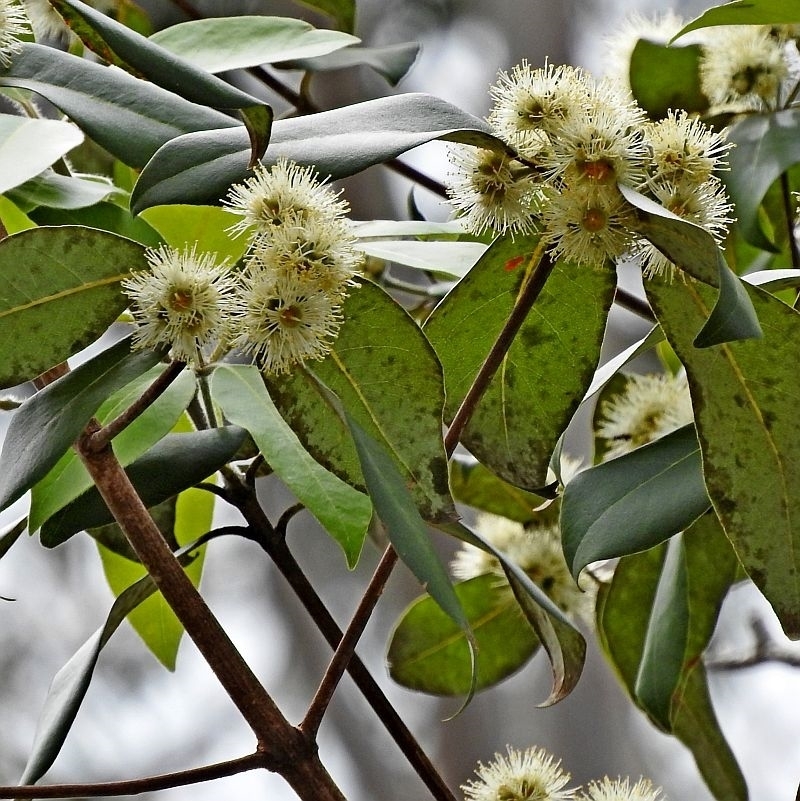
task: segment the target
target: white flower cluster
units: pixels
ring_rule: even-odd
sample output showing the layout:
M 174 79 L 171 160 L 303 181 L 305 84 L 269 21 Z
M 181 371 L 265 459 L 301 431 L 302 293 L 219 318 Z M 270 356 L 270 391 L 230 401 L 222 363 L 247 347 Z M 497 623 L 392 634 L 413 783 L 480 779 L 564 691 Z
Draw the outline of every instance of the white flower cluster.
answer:
M 21 37 L 31 33 L 30 23 L 24 7 L 15 0 L 0 0 L 0 66 L 7 67 L 12 63 L 13 59 L 22 49 Z
M 593 782 L 582 788 L 567 788 L 571 775 L 562 769 L 561 762 L 541 748 L 533 747 L 521 751 L 508 746 L 507 755 L 495 754 L 495 759 L 487 765 L 480 763 L 476 770 L 477 780 L 473 780 L 462 786 L 466 801 L 662 801 L 661 789 L 653 785 L 649 780 L 642 778 L 632 785 L 627 778 L 613 780 L 607 777 L 598 782 Z
M 237 349 L 250 354 L 266 373 L 288 373 L 295 365 L 327 355 L 342 323 L 341 305 L 355 279 L 361 259 L 346 214 L 348 207 L 331 188 L 319 181 L 312 169 L 281 160 L 270 170 L 257 165 L 254 175 L 230 190 L 225 207 L 242 218 L 230 229 L 232 234 L 248 233 L 250 238 L 242 270 L 235 269 L 210 254 L 198 254 L 195 247 L 177 251 L 164 247 L 146 253 L 151 270 L 134 274 L 123 283 L 137 328 L 133 339 L 137 348 L 170 347 L 174 359 L 202 365 L 209 348 Z
M 626 92 L 608 80 L 595 81 L 585 70 L 568 66 L 533 68 L 525 62 L 502 74 L 490 92 L 495 103 L 487 120 L 494 132 L 507 146 L 506 151 L 456 146 L 451 149 L 454 168 L 449 189 L 452 203 L 475 234 L 489 229 L 513 234 L 540 231 L 555 257 L 574 263 L 598 266 L 631 254 L 639 257 L 646 275 L 671 272 L 673 266 L 638 233 L 635 209 L 622 196 L 620 184 L 643 193 L 681 217 L 706 228 L 719 242 L 724 237 L 730 209 L 721 183 L 711 173 L 721 167 L 728 148 L 722 136 L 683 112 L 674 112 L 661 122 L 650 122 Z

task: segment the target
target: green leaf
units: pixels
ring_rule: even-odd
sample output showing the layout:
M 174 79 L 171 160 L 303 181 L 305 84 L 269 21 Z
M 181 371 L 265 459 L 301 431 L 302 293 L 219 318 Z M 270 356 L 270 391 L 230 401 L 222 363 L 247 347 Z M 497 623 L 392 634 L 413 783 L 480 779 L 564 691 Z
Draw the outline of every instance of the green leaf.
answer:
M 440 365 L 430 345 L 415 322 L 392 298 L 374 284 L 365 281 L 344 303 L 344 321 L 330 355 L 314 366 L 314 373 L 339 399 L 350 415 L 391 454 L 423 517 L 428 520 L 451 519 L 454 509 L 448 486 L 448 471 L 442 436 L 441 419 L 444 391 Z M 365 488 L 365 481 L 349 431 L 336 412 L 330 407 L 323 391 L 307 373 L 299 371 L 289 377 L 269 378 L 268 387 L 275 404 L 305 447 L 318 462 L 357 488 Z
M 352 32 L 355 28 L 356 4 L 355 0 L 298 0 L 301 4 L 321 12 L 331 17 L 342 31 Z
M 460 502 L 481 510 L 525 524 L 542 515 L 534 511 L 545 502 L 544 498 L 519 488 L 499 478 L 479 462 L 460 458 L 456 456 L 450 461 L 450 483 L 454 498 Z
M 86 694 L 97 662 L 102 649 L 130 611 L 155 591 L 151 578 L 147 577 L 129 588 L 117 598 L 111 609 L 105 624 L 96 631 L 58 672 L 52 682 L 37 724 L 34 740 L 23 775 L 19 783 L 23 785 L 33 784 L 45 774 L 59 753 Z
M 368 66 L 380 74 L 393 86 L 397 85 L 413 65 L 420 51 L 420 45 L 414 41 L 376 47 L 349 46 L 332 52 L 326 55 L 310 58 L 297 58 L 276 64 L 276 67 L 289 70 L 298 69 L 313 72 L 323 72 L 350 68 L 358 66 Z
M 708 100 L 702 92 L 699 78 L 698 63 L 703 50 L 699 45 L 679 46 L 669 46 L 641 39 L 636 44 L 631 55 L 629 73 L 631 89 L 635 98 L 651 119 L 662 120 L 670 109 L 684 109 L 689 112 L 704 112 L 708 107 Z
M 704 283 L 720 288 L 719 295 L 711 313 L 699 330 L 694 342 L 696 347 L 707 347 L 729 341 L 760 337 L 762 333 L 754 310 L 739 278 L 730 270 L 718 245 L 711 234 L 704 228 L 684 220 L 641 194 L 627 187 L 620 186 L 620 190 L 628 202 L 635 206 L 638 212 L 637 231 L 643 235 L 678 267 Z
M 268 464 L 340 545 L 351 568 L 357 564 L 372 514 L 372 506 L 369 499 L 315 462 L 277 411 L 264 385 L 264 380 L 257 368 L 250 366 L 231 366 L 221 365 L 214 371 L 212 382 L 212 395 L 229 421 L 248 430 Z
M 646 286 L 648 297 L 667 337 L 687 371 L 701 449 L 705 481 L 711 501 L 745 569 L 775 609 L 788 635 L 800 637 L 800 567 L 795 556 L 800 550 L 800 432 L 795 424 L 798 399 L 795 347 L 800 323 L 798 312 L 757 287 L 746 287 L 764 331 L 764 339 L 732 342 L 705 349 L 694 348 L 690 339 L 692 327 L 707 314 L 712 301 L 711 291 L 699 284 L 671 284 L 650 281 Z
M 391 636 L 387 657 L 390 675 L 396 682 L 408 688 L 437 695 L 464 695 L 469 693 L 472 682 L 472 662 L 466 634 L 428 597 L 422 597 L 411 604 L 402 615 Z M 518 604 L 510 590 L 498 588 L 496 576 L 484 575 L 456 584 L 454 588 L 475 637 L 477 648 L 476 666 L 477 670 L 476 691 L 496 684 L 522 667 L 534 654 L 539 646 L 538 638 L 525 623 Z
M 127 302 L 118 284 L 132 270 L 143 265 L 143 249 L 139 244 L 111 233 L 72 226 L 59 227 L 30 229 L 0 241 L 0 340 L 8 344 L 0 353 L 0 386 L 7 387 L 29 380 L 72 355 L 98 338 L 126 307 Z
M 381 98 L 329 111 L 276 121 L 272 129 L 269 148 L 262 162 L 271 166 L 281 157 L 316 168 L 321 175 L 343 178 L 393 158 L 408 150 L 437 139 L 462 142 L 488 147 L 505 147 L 492 133 L 485 122 L 438 98 L 414 93 Z M 135 214 L 153 205 L 181 203 L 217 203 L 232 183 L 242 181 L 247 175 L 249 148 L 244 130 L 208 130 L 176 138 L 162 147 L 142 172 L 134 190 L 131 203 Z
M 130 75 L 45 46 L 24 42 L 22 52 L 16 55 L 10 67 L 0 69 L 0 86 L 10 86 L 32 90 L 51 102 L 79 126 L 86 134 L 120 160 L 134 167 L 142 167 L 165 142 L 188 132 L 229 127 L 243 129 L 241 125 L 225 114 L 185 100 L 181 97 Z
M 192 102 L 221 109 L 235 109 L 241 112 L 250 139 L 251 149 L 250 163 L 254 163 L 264 154 L 269 138 L 272 116 L 271 108 L 257 98 L 175 56 L 150 40 L 79 0 L 52 0 L 54 6 L 89 48 L 95 50 L 103 58 L 123 68 L 130 67 L 157 85 Z
M 146 506 L 152 507 L 203 481 L 232 459 L 244 440 L 246 432 L 234 425 L 221 428 L 178 434 L 168 434 L 146 453 L 127 467 L 125 471 Z M 114 519 L 96 489 L 92 488 L 64 507 L 58 515 L 51 518 L 41 528 L 40 538 L 43 545 L 48 548 L 60 545 L 77 532 L 111 523 Z
M 175 205 L 147 209 L 138 219 L 143 219 L 157 231 L 169 246 L 179 249 L 196 244 L 199 251 L 215 253 L 222 259 L 227 258 L 234 264 L 243 256 L 247 246 L 247 241 L 245 237 L 234 238 L 226 231 L 241 218 L 218 207 L 208 206 L 193 206 Z
M 460 440 L 478 459 L 504 480 L 532 490 L 545 485 L 549 457 L 586 391 L 598 362 L 606 317 L 614 296 L 615 278 L 612 270 L 590 270 L 557 262 L 531 313 L 523 324 L 502 365 L 481 401 Z M 423 327 L 444 366 L 447 401 L 444 418 L 451 420 L 503 327 L 515 303 L 528 261 L 539 245 L 537 237 L 499 237 L 482 258 L 437 307 Z M 576 306 L 584 311 L 576 316 Z
M 193 397 L 195 390 L 195 377 L 190 371 L 184 371 L 154 403 L 115 438 L 113 442 L 114 453 L 123 466 L 127 466 L 142 455 L 171 430 Z M 91 478 L 74 450 L 69 449 L 42 480 L 33 487 L 29 517 L 29 527 L 32 532 L 37 530 L 53 515 L 93 486 Z M 129 407 L 164 369 L 160 365 L 141 376 L 116 393 L 101 405 L 95 415 L 104 425 Z
M 75 125 L 57 120 L 45 119 L 35 119 L 7 114 L 0 114 L 0 193 L 4 193 L 13 188 L 33 178 L 82 142 L 84 134 Z M 31 147 L 31 142 L 37 142 L 37 147 Z
M 30 218 L 42 226 L 79 226 L 103 230 L 125 237 L 148 247 L 158 246 L 164 241 L 156 230 L 140 217 L 135 217 L 126 209 L 114 203 L 104 202 L 89 207 L 74 209 L 58 209 L 43 207 L 31 211 Z M 141 264 L 136 266 L 140 269 L 145 265 L 140 257 Z
M 15 204 L 8 197 L 0 196 L 0 220 L 9 235 L 12 235 L 28 229 L 36 227 L 29 217 Z
M 149 40 L 198 68 L 214 73 L 297 59 L 314 58 L 360 42 L 358 38 L 342 32 L 315 28 L 307 22 L 286 17 L 244 16 L 201 19 L 174 25 L 151 36 Z
M 800 109 L 794 108 L 770 113 L 748 115 L 731 126 L 727 138 L 734 144 L 728 156 L 730 170 L 722 174 L 743 236 L 748 243 L 765 250 L 776 250 L 762 229 L 759 212 L 762 203 L 771 185 L 790 167 L 800 162 L 800 139 L 796 134 L 800 126 Z
M 129 339 L 117 343 L 49 385 L 27 400 L 15 413 L 8 428 L 0 458 L 0 509 L 5 508 L 20 497 L 31 487 L 45 476 L 76 439 L 104 399 L 152 367 L 161 358 L 160 354 L 148 351 L 131 353 Z
M 674 40 L 692 31 L 706 27 L 722 25 L 767 25 L 800 23 L 800 9 L 792 2 L 785 0 L 734 0 L 707 10 L 690 22 L 679 31 L 674 38 Z
M 486 251 L 486 245 L 475 242 L 451 242 L 388 240 L 361 240 L 360 247 L 367 256 L 427 271 L 446 274 L 450 276 L 464 277 Z
M 27 528 L 27 519 L 23 517 L 9 526 L 5 526 L 0 532 L 0 559 L 2 559 Z
M 75 209 L 91 206 L 103 200 L 115 190 L 113 184 L 105 179 L 64 176 L 51 171 L 47 171 L 12 190 L 9 194 L 15 202 L 24 207 L 43 206 L 61 209 Z
M 561 530 L 565 557 L 575 577 L 591 562 L 626 555 L 649 549 L 685 528 L 709 508 L 710 503 L 703 481 L 699 448 L 693 426 L 688 425 L 630 453 L 579 473 L 566 486 L 561 503 Z
M 157 592 L 129 614 L 129 621 L 154 656 L 171 672 L 175 669 L 178 649 L 184 632 L 183 627 L 161 594 Z M 170 541 L 182 546 L 193 542 L 211 529 L 215 496 L 207 491 L 189 488 L 168 502 L 172 509 L 172 526 L 165 534 Z M 113 593 L 118 596 L 127 586 L 147 574 L 142 565 L 117 554 L 97 543 L 107 581 Z M 199 586 L 204 562 L 205 548 L 201 548 L 194 552 L 194 557 L 184 570 L 194 585 Z

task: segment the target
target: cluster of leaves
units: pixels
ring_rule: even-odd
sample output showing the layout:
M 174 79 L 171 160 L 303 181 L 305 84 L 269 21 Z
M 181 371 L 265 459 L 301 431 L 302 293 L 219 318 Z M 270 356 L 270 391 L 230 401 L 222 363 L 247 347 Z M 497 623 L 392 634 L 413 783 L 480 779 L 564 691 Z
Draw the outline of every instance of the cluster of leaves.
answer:
M 576 626 L 516 564 L 496 552 L 513 593 L 501 593 L 486 575 L 454 586 L 430 544 L 429 526 L 491 551 L 491 545 L 459 523 L 455 501 L 527 524 L 548 493 L 547 467 L 576 411 L 602 396 L 615 373 L 641 351 L 666 339 L 689 375 L 696 424 L 574 478 L 558 505 L 567 563 L 575 576 L 594 561 L 621 557 L 611 582 L 601 586 L 596 619 L 599 639 L 636 705 L 690 748 L 716 798 L 745 799 L 747 790 L 711 707 L 701 658 L 725 595 L 744 570 L 770 601 L 789 636 L 800 637 L 800 599 L 797 595 L 800 444 L 792 416 L 798 395 L 790 351 L 797 336 L 797 313 L 778 292 L 798 287 L 798 269 L 738 274 L 787 264 L 793 233 L 781 200 L 797 179 L 799 110 L 789 108 L 733 121 L 731 169 L 725 179 L 739 219 L 724 259 L 711 235 L 626 189 L 649 239 L 694 281 L 647 284 L 647 295 L 659 325 L 649 336 L 598 371 L 601 344 L 616 290 L 614 273 L 557 262 L 459 439 L 476 463 L 453 459 L 442 439 L 442 422 L 451 423 L 515 308 L 529 263 L 542 255 L 538 236 L 502 236 L 487 245 L 450 224 L 375 222 L 359 227 L 360 245 L 373 260 L 403 263 L 426 274 L 442 301 L 411 316 L 391 295 L 389 269 L 345 299 L 341 330 L 329 356 L 310 371 L 266 379 L 249 364 L 210 365 L 211 379 L 186 371 L 114 441 L 115 453 L 171 543 L 190 555 L 210 527 L 213 495 L 195 489 L 211 475 L 259 456 L 340 545 L 350 567 L 357 563 L 373 513 L 384 523 L 393 546 L 431 594 L 406 614 L 391 643 L 392 674 L 409 686 L 444 694 L 470 693 L 505 678 L 543 646 L 553 666 L 552 703 L 570 692 L 581 674 L 586 642 Z M 0 242 L 0 336 L 10 345 L 0 352 L 0 386 L 11 389 L 59 365 L 104 335 L 126 310 L 119 283 L 144 264 L 145 246 L 192 244 L 237 262 L 245 246 L 226 235 L 234 218 L 217 204 L 253 163 L 287 158 L 338 179 L 435 139 L 502 148 L 484 122 L 428 94 L 401 94 L 273 122 L 270 105 L 214 76 L 219 72 L 270 65 L 314 72 L 366 63 L 394 83 L 414 60 L 413 45 L 365 49 L 352 34 L 353 4 L 317 3 L 345 31 L 321 30 L 289 18 L 219 18 L 176 25 L 149 38 L 75 0 L 51 0 L 85 46 L 115 68 L 32 42 L 0 74 L 0 90 L 30 111 L 32 94 L 46 99 L 70 121 L 0 114 L 0 221 L 9 235 Z M 28 520 L 0 537 L 1 556 L 26 527 L 50 548 L 87 529 L 97 539 L 108 579 L 119 596 L 106 625 L 89 640 L 56 680 L 25 777 L 35 782 L 54 760 L 89 683 L 100 650 L 126 614 L 163 663 L 173 667 L 181 631 L 165 603 L 144 583 L 122 592 L 143 573 L 70 447 L 92 416 L 106 423 L 132 404 L 163 369 L 163 354 L 133 352 L 124 338 L 33 395 L 15 412 L 1 456 L 0 509 L 32 491 Z M 633 55 L 632 88 L 654 117 L 680 97 L 693 97 L 697 112 L 697 49 L 640 42 Z M 800 22 L 785 3 L 733 3 L 714 9 L 693 25 Z M 77 173 L 63 158 L 82 142 L 83 155 L 98 144 L 107 155 L 102 176 Z M 198 431 L 198 409 L 209 397 L 224 425 Z M 680 59 L 682 84 L 662 85 L 663 58 Z M 199 582 L 202 556 L 188 567 Z

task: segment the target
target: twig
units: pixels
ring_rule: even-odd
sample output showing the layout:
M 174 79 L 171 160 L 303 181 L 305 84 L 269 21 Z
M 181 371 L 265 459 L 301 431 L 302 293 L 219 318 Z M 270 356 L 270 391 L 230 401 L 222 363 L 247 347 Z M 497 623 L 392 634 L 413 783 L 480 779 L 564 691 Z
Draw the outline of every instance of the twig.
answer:
M 354 654 L 356 646 L 384 589 L 398 558 L 395 549 L 390 545 L 386 549 L 363 595 L 350 624 L 341 639 L 329 664 L 325 674 L 304 718 L 299 727 L 309 737 L 316 738 L 323 716 L 344 673 Z
M 523 284 L 514 306 L 511 312 L 454 416 L 444 440 L 447 456 L 451 457 L 479 402 L 507 354 L 516 336 L 545 285 L 555 265 L 541 246 L 530 258 L 534 268 Z
M 647 302 L 641 299 L 635 295 L 617 286 L 615 291 L 614 302 L 621 307 L 652 323 L 658 322 L 655 315 Z
M 107 446 L 116 436 L 133 422 L 150 407 L 157 398 L 161 396 L 183 371 L 185 364 L 181 362 L 172 361 L 165 369 L 129 407 L 103 427 L 89 437 L 85 443 L 88 448 L 98 451 Z
M 80 784 L 30 785 L 14 787 L 8 786 L 0 786 L 0 798 L 29 799 L 122 796 L 152 792 L 210 781 L 261 768 L 266 768 L 268 761 L 263 753 L 257 752 L 243 757 L 210 765 L 177 772 L 129 780 Z

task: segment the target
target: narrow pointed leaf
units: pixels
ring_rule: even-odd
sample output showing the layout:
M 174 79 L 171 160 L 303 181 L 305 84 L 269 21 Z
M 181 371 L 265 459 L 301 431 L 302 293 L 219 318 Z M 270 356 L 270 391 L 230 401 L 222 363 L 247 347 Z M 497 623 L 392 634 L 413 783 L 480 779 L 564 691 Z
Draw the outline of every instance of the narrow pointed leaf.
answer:
M 125 308 L 128 303 L 118 286 L 131 270 L 142 268 L 144 248 L 137 243 L 111 233 L 74 226 L 30 229 L 0 241 L 0 339 L 6 343 L 0 355 L 0 386 L 12 386 L 31 379 L 98 339 Z
M 722 25 L 767 25 L 800 23 L 800 11 L 795 4 L 781 0 L 734 0 L 708 9 L 681 29 L 676 35 L 676 39 L 692 31 L 706 27 Z
M 116 190 L 110 180 L 61 175 L 52 170 L 40 174 L 9 192 L 8 194 L 15 202 L 24 207 L 42 206 L 55 209 L 78 209 L 96 205 Z
M 151 36 L 150 40 L 194 66 L 213 73 L 299 59 L 312 59 L 358 43 L 361 39 L 346 33 L 324 29 L 317 29 L 305 21 L 284 17 L 243 15 L 234 17 L 225 17 L 194 20 L 171 26 Z
M 25 491 L 45 476 L 76 439 L 104 399 L 155 365 L 161 358 L 160 354 L 147 351 L 131 353 L 129 339 L 117 343 L 46 387 L 30 398 L 15 412 L 8 429 L 0 456 L 0 510 L 23 495 Z
M 224 113 L 190 102 L 175 94 L 116 69 L 112 69 L 46 46 L 24 42 L 22 52 L 15 57 L 10 67 L 0 68 L 0 85 L 29 89 L 41 95 L 62 111 L 90 137 L 124 163 L 141 168 L 165 142 L 188 132 L 230 127 L 244 130 L 242 126 Z M 247 136 L 245 132 L 245 165 L 247 160 Z
M 7 114 L 0 114 L 0 193 L 4 193 L 36 176 L 83 141 L 83 134 L 75 125 L 57 120 L 43 119 L 34 119 Z M 37 147 L 30 147 L 33 140 L 38 143 Z
M 464 633 L 436 604 L 430 597 L 425 596 L 412 603 L 403 613 L 391 636 L 387 657 L 391 678 L 405 687 L 427 693 L 441 695 L 464 695 L 469 692 L 472 679 L 469 645 Z M 517 602 L 509 591 L 498 589 L 496 576 L 484 575 L 456 584 L 455 589 L 475 637 L 477 648 L 477 668 L 476 691 L 492 686 L 521 668 L 537 652 L 539 641 L 531 628 L 525 625 Z
M 711 501 L 745 569 L 775 609 L 789 637 L 800 637 L 800 566 L 794 555 L 800 552 L 800 435 L 794 420 L 799 396 L 794 351 L 800 324 L 798 312 L 757 287 L 746 287 L 764 331 L 764 339 L 729 343 L 706 349 L 694 348 L 690 339 L 692 327 L 707 314 L 713 299 L 709 290 L 699 284 L 673 285 L 651 282 L 647 287 L 648 296 L 667 337 L 687 371 L 701 450 L 705 481 Z
M 365 281 L 344 303 L 344 321 L 330 355 L 314 366 L 314 373 L 339 399 L 350 415 L 385 448 L 400 471 L 422 516 L 427 520 L 452 519 L 455 511 L 448 484 L 448 471 L 442 436 L 441 419 L 444 395 L 441 367 L 430 345 L 417 325 L 393 299 L 377 286 Z M 291 376 L 268 379 L 268 388 L 273 401 L 305 447 L 317 461 L 351 485 L 363 489 L 366 483 L 349 431 L 317 384 L 308 374 L 299 371 Z
M 505 148 L 493 135 L 485 122 L 436 97 L 414 93 L 380 98 L 333 110 L 275 122 L 263 164 L 272 165 L 282 156 L 300 164 L 314 166 L 322 176 L 347 177 L 425 143 L 439 139 L 499 148 Z M 217 203 L 232 183 L 242 181 L 247 175 L 249 151 L 247 135 L 242 128 L 209 131 L 177 137 L 162 147 L 140 175 L 132 196 L 132 208 L 137 213 L 151 206 L 178 203 Z
M 244 440 L 246 432 L 234 425 L 220 428 L 166 436 L 144 455 L 128 466 L 125 471 L 146 506 L 151 507 L 203 481 L 232 459 Z M 114 519 L 97 490 L 92 488 L 64 507 L 58 515 L 49 519 L 41 529 L 40 538 L 44 547 L 55 547 L 79 531 L 112 523 Z
M 575 577 L 591 562 L 622 556 L 649 549 L 687 527 L 709 508 L 710 503 L 703 480 L 699 447 L 693 425 L 688 425 L 630 453 L 579 473 L 566 486 L 561 504 L 561 529 L 565 557 Z
M 487 248 L 482 243 L 391 240 L 368 240 L 359 243 L 364 252 L 368 256 L 430 272 L 442 273 L 450 276 L 463 277 L 485 253 Z
M 215 370 L 212 381 L 212 395 L 229 421 L 248 430 L 271 468 L 341 546 L 351 569 L 357 563 L 372 514 L 372 506 L 368 497 L 356 490 L 315 462 L 275 407 L 265 387 L 263 379 L 257 368 L 250 366 L 230 366 L 222 365 Z
M 591 270 L 557 262 L 542 293 L 517 336 L 501 366 L 478 405 L 461 441 L 479 460 L 505 480 L 530 490 L 544 486 L 551 453 L 588 388 L 598 361 L 606 319 L 614 295 L 615 277 L 611 270 Z M 444 366 L 447 401 L 444 417 L 450 422 L 508 318 L 516 300 L 526 267 L 539 244 L 537 237 L 499 237 L 463 280 L 444 298 L 423 327 Z M 585 311 L 575 315 L 576 305 Z

